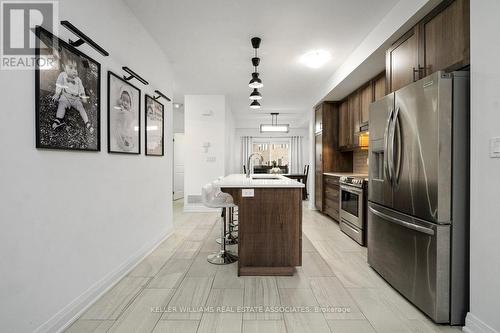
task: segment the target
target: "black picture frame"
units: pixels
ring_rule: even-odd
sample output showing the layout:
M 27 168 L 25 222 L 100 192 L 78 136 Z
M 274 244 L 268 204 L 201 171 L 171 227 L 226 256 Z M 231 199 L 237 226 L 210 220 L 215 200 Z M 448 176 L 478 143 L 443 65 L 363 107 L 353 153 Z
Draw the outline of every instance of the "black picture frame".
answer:
M 36 37 L 35 42 L 35 128 L 36 148 L 47 149 L 77 151 L 101 151 L 101 67 L 100 63 L 59 38 L 40 26 L 35 26 Z M 65 108 L 62 125 L 54 127 L 56 116 L 63 92 L 59 94 L 58 100 L 51 99 L 49 95 L 56 92 L 56 82 L 62 72 L 61 66 L 63 54 L 75 59 L 76 63 L 81 65 L 85 70 L 77 74 L 85 92 L 84 97 L 74 95 L 69 107 Z M 77 110 L 77 102 L 82 106 L 88 118 L 90 128 L 84 123 L 82 115 Z M 57 64 L 57 68 L 41 68 L 44 64 L 48 64 L 49 59 L 53 59 Z M 48 47 L 42 50 L 41 43 Z
M 145 93 L 145 152 L 146 156 L 164 156 L 164 136 L 165 138 L 164 128 L 165 118 L 164 105 L 151 96 Z M 159 142 L 161 142 L 161 152 L 156 152 L 148 146 L 148 141 L 150 145 L 152 142 L 151 138 L 148 140 L 149 135 L 154 130 L 148 130 L 148 118 L 154 117 L 159 115 L 151 114 L 151 112 L 155 113 L 154 107 L 150 113 L 150 106 L 156 105 L 162 108 L 160 112 L 161 116 L 161 138 Z M 159 140 L 154 140 L 157 142 Z
M 117 154 L 126 154 L 141 155 L 141 94 L 141 90 L 124 79 L 120 76 L 116 74 L 111 71 L 108 71 L 107 80 L 108 78 L 107 89 L 107 100 L 108 98 L 107 107 L 107 133 L 108 149 L 108 153 Z M 131 151 L 127 151 L 123 148 L 120 150 L 113 146 L 120 146 L 114 140 L 115 135 L 111 135 L 115 132 L 114 124 L 112 120 L 111 111 L 116 107 L 111 105 L 115 101 L 117 96 L 113 96 L 111 84 L 116 80 L 124 87 L 127 87 L 136 91 L 137 95 L 136 99 L 137 115 L 136 119 L 138 128 L 136 137 L 137 141 L 136 145 L 138 150 Z M 121 147 L 124 147 L 122 143 Z

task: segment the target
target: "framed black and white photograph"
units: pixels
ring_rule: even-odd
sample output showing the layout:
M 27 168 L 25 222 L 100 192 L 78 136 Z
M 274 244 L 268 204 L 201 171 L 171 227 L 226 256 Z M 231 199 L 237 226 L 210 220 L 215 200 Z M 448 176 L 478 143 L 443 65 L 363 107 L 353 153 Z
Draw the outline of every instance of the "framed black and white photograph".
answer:
M 152 97 L 148 95 L 145 95 L 145 108 L 146 106 L 145 118 L 146 138 L 145 143 L 146 155 L 151 156 L 164 156 L 164 105 L 160 103 Z
M 37 65 L 35 69 L 36 141 L 36 147 L 54 149 L 100 151 L 100 83 L 101 77 L 100 64 L 43 28 L 38 26 L 36 30 L 36 48 L 35 53 Z
M 108 71 L 108 152 L 113 153 L 140 154 L 141 151 L 140 146 L 141 127 L 140 122 L 141 98 L 141 90 L 110 71 Z

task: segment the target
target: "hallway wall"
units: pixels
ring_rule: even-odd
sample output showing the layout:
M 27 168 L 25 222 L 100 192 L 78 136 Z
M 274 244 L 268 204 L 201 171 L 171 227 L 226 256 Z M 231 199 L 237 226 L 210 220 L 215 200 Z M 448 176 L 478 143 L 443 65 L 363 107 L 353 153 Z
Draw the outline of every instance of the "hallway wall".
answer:
M 35 148 L 35 94 L 34 71 L 0 71 L 1 106 L 0 119 L 0 151 L 0 262 L 2 269 L 0 280 L 0 324 L 2 332 L 56 331 L 154 247 L 172 228 L 172 133 L 171 104 L 165 102 L 165 157 L 145 157 L 143 145 L 141 155 L 113 155 L 107 153 L 107 118 L 106 114 L 107 70 L 122 74 L 121 66 L 128 66 L 148 80 L 149 87 L 133 81 L 142 91 L 140 104 L 144 105 L 144 95 L 158 89 L 172 97 L 172 70 L 163 52 L 121 0 L 97 1 L 59 0 L 59 20 L 68 20 L 97 42 L 111 54 L 104 58 L 85 44 L 79 49 L 101 63 L 101 152 L 48 151 Z M 60 27 L 59 35 L 64 39 L 75 38 L 65 29 Z M 145 120 L 141 112 L 141 124 Z
M 500 318 L 497 313 L 500 308 L 500 263 L 500 243 L 498 239 L 500 232 L 498 199 L 500 195 L 500 178 L 498 174 L 500 167 L 500 158 L 489 158 L 490 138 L 500 137 L 500 69 L 495 65 L 498 61 L 498 55 L 500 51 L 500 45 L 497 41 L 500 24 L 498 17 L 500 10 L 500 0 L 471 0 L 471 15 L 470 19 L 471 35 L 471 165 L 470 260 L 470 311 L 467 317 L 464 331 L 472 333 L 489 333 L 500 332 Z

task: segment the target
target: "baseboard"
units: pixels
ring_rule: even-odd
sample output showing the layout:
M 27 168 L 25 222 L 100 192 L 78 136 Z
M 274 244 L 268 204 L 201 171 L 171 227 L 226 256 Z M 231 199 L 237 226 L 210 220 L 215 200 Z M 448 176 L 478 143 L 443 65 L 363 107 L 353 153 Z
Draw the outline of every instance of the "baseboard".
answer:
M 481 320 L 470 312 L 468 312 L 466 318 L 466 324 L 463 328 L 463 332 L 468 333 L 499 333 L 499 332 L 488 325 Z
M 173 230 L 169 230 L 164 234 L 145 245 L 116 269 L 100 280 L 93 285 L 82 294 L 75 299 L 34 331 L 35 333 L 50 332 L 62 332 L 81 316 L 86 310 L 117 283 L 127 274 L 138 265 L 141 261 L 158 247 L 164 240 L 172 235 Z
M 185 202 L 184 206 L 183 211 L 187 213 L 200 212 L 219 212 L 220 210 L 221 209 L 213 208 L 209 208 L 203 205 L 203 204 L 194 203 L 186 204 Z

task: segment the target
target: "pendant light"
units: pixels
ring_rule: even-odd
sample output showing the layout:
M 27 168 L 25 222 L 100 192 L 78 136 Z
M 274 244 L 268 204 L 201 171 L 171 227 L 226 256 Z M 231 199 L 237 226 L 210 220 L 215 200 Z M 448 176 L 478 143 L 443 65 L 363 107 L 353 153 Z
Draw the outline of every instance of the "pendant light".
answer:
M 253 74 L 252 72 L 252 78 L 249 83 L 249 87 L 252 88 L 259 88 L 263 87 L 263 85 L 262 81 L 259 77 L 258 78 L 259 74 L 258 72 L 254 72 Z
M 257 72 L 257 68 L 260 63 L 260 59 L 257 55 L 257 50 L 260 46 L 261 40 L 259 37 L 253 37 L 251 40 L 252 46 L 255 52 L 254 56 L 251 60 L 255 71 L 251 74 L 252 78 L 249 82 L 249 87 L 254 89 L 248 98 L 253 101 L 250 105 L 250 109 L 260 109 L 260 103 L 256 101 L 262 99 L 262 96 L 258 90 L 258 88 L 262 88 L 263 86 L 262 80 L 259 77 L 259 73 Z
M 260 131 L 261 133 L 272 132 L 277 133 L 275 132 L 288 133 L 289 131 L 289 124 L 278 124 L 277 118 L 279 114 L 280 113 L 271 113 L 272 119 L 271 124 L 261 124 L 260 127 Z
M 250 103 L 250 108 L 253 109 L 260 109 L 261 107 L 260 103 L 256 100 L 253 100 L 251 104 Z
M 260 93 L 257 88 L 254 88 L 252 93 L 250 94 L 249 99 L 254 100 L 258 100 L 262 99 L 262 95 Z

